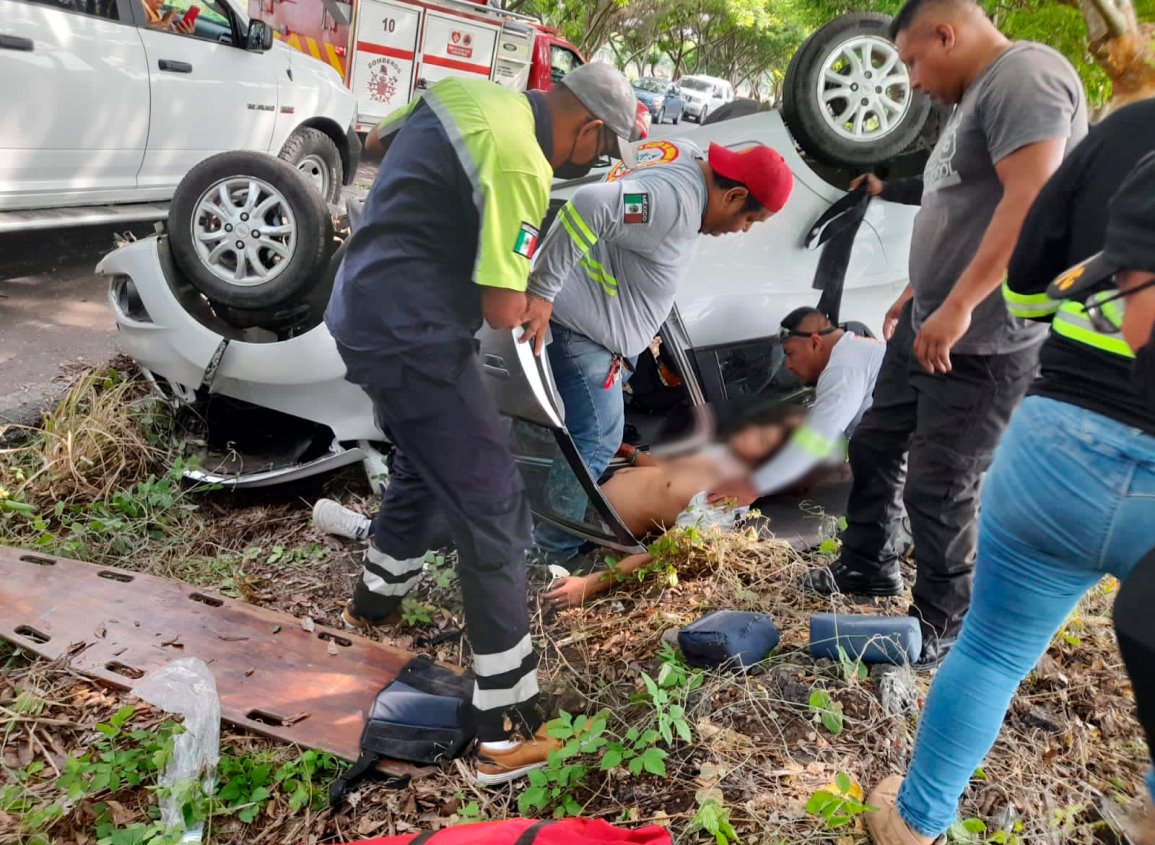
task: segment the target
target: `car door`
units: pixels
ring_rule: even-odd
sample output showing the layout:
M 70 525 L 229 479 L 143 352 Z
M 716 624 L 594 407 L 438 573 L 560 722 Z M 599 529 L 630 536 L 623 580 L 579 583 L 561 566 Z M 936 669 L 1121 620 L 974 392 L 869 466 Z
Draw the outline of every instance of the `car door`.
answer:
M 192 36 L 148 26 L 142 10 L 137 12 L 137 20 L 147 59 L 152 103 L 147 150 L 138 180 L 140 186 L 175 186 L 192 167 L 213 154 L 231 150 L 269 151 L 277 118 L 279 79 L 291 84 L 290 48 L 278 43 L 268 52 L 245 49 L 247 22 L 228 6 L 208 0 L 190 1 L 201 8 Z M 166 8 L 188 9 L 190 0 L 170 0 Z
M 684 101 L 682 97 L 681 90 L 675 85 L 670 85 L 665 94 L 667 113 L 674 117 L 680 117 L 684 106 Z
M 0 0 L 0 78 L 3 82 L 4 115 L 0 120 L 0 209 L 71 205 L 129 199 L 136 187 L 136 178 L 144 153 L 148 133 L 149 95 L 144 49 L 129 12 L 129 0 L 74 0 L 43 2 Z
M 515 331 L 484 329 L 479 334 L 481 365 L 486 385 L 501 411 L 511 422 L 511 447 L 525 483 L 526 494 L 535 517 L 597 544 L 626 553 L 641 553 L 645 548 L 630 532 L 604 497 L 586 468 L 564 424 L 564 411 L 545 355 L 535 356 L 528 345 L 515 342 Z M 578 519 L 571 515 L 577 511 L 569 507 L 564 515 L 553 504 L 562 498 L 573 500 L 586 499 L 585 515 Z

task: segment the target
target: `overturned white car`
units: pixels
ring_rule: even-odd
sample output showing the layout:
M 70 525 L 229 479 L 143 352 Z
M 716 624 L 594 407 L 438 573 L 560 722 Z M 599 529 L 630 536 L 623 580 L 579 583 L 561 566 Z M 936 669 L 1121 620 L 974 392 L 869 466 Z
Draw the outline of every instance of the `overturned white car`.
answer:
M 231 487 L 269 486 L 364 461 L 370 480 L 381 480 L 389 447 L 375 423 L 368 397 L 344 378 L 344 366 L 321 319 L 344 248 L 329 210 L 298 172 L 269 157 L 241 154 L 213 158 L 189 174 L 175 198 L 168 232 L 121 247 L 103 259 L 97 270 L 110 279 L 109 300 L 119 326 L 122 346 L 177 411 L 187 452 L 198 457 L 194 478 Z M 765 111 L 688 130 L 683 136 L 705 148 L 710 142 L 738 148 L 758 141 L 780 150 L 795 175 L 795 191 L 785 209 L 771 222 L 748 233 L 702 240 L 653 355 L 642 355 L 627 404 L 628 437 L 641 447 L 660 451 L 678 448 L 707 436 L 702 405 L 777 401 L 800 391 L 785 368 L 777 335 L 780 319 L 797 306 L 823 304 L 877 332 L 885 311 L 905 286 L 913 208 L 844 193 L 804 160 L 778 111 Z M 586 472 L 564 427 L 564 412 L 554 390 L 546 356 L 536 358 L 508 332 L 481 332 L 482 363 L 502 410 L 515 420 L 515 447 L 537 515 L 553 518 L 538 492 L 553 463 L 564 460 L 590 494 L 592 506 L 585 524 L 564 526 L 593 540 L 627 550 L 638 547 Z M 552 208 L 556 211 L 572 192 L 594 176 L 556 186 Z

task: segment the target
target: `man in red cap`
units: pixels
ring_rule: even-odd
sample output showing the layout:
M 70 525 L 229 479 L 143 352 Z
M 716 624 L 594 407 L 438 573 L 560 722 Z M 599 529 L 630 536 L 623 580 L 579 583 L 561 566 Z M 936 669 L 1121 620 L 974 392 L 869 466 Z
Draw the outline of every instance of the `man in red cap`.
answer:
M 743 232 L 778 213 L 790 195 L 794 179 L 780 153 L 760 144 L 733 150 L 712 143 L 706 156 L 694 144 L 661 140 L 639 145 L 633 166 L 618 165 L 603 182 L 580 189 L 562 209 L 540 249 L 529 283 L 530 318 L 523 337 L 540 354 L 548 325 L 553 336 L 548 351 L 552 372 L 565 408 L 566 426 L 594 481 L 603 474 L 622 441 L 624 422 L 622 386 L 639 354 L 649 346 L 672 309 L 677 288 L 687 271 L 700 233 L 715 236 Z M 547 499 L 557 515 L 580 523 L 587 503 L 584 492 L 559 460 L 550 476 Z M 541 525 L 535 537 L 540 555 L 550 562 L 563 562 L 576 554 L 582 541 Z

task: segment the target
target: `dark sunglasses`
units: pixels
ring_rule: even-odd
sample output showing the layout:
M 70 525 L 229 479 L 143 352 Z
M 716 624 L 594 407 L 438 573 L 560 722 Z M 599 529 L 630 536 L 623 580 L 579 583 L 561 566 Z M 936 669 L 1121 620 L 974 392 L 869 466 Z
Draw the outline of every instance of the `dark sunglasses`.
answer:
M 1107 290 L 1094 293 L 1084 301 L 1085 312 L 1094 329 L 1102 333 L 1113 334 L 1121 331 L 1125 309 L 1124 298 L 1142 290 L 1155 286 L 1155 279 L 1151 279 L 1129 290 Z
M 832 327 L 818 331 L 804 332 L 781 327 L 779 333 L 779 338 L 782 343 L 792 338 L 809 338 L 815 336 L 822 336 L 830 334 L 838 330 L 837 325 Z

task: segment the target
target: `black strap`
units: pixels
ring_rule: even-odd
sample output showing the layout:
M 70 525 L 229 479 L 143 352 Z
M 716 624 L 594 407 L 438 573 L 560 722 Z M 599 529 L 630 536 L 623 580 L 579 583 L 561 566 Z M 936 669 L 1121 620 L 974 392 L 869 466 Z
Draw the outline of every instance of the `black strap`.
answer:
M 853 225 L 856 229 L 861 218 L 854 220 L 854 212 L 858 211 L 861 204 L 863 212 L 870 198 L 866 191 L 860 188 L 846 194 L 830 206 L 811 227 L 804 239 L 804 246 L 809 249 L 814 249 L 823 244 L 847 226 Z
M 381 757 L 377 752 L 363 750 L 354 764 L 331 784 L 329 792 L 329 804 L 331 809 L 336 809 L 345 801 L 349 788 L 365 776 L 374 766 Z M 409 774 L 397 776 L 391 776 L 384 781 L 390 789 L 404 789 L 409 785 L 411 778 Z
M 846 274 L 854 241 L 870 201 L 870 196 L 864 191 L 857 191 L 847 195 L 831 206 L 815 225 L 807 237 L 808 243 L 813 236 L 824 246 L 815 271 L 813 287 L 822 291 L 816 308 L 827 316 L 834 325 L 838 325 Z
M 543 828 L 556 823 L 555 819 L 545 819 L 537 822 L 522 833 L 515 842 L 514 845 L 532 845 Z
M 407 845 L 424 845 L 435 835 L 436 831 L 427 831 L 420 834 L 410 841 Z

